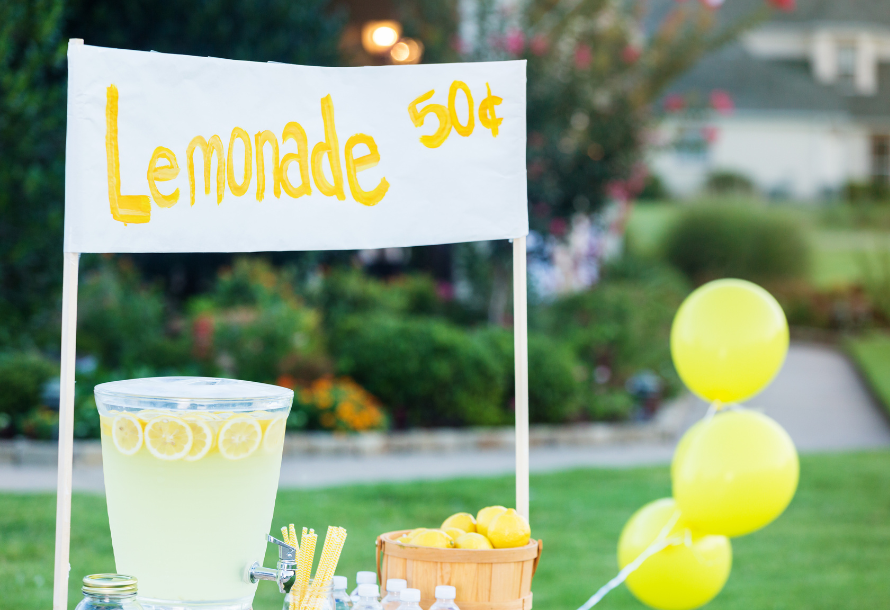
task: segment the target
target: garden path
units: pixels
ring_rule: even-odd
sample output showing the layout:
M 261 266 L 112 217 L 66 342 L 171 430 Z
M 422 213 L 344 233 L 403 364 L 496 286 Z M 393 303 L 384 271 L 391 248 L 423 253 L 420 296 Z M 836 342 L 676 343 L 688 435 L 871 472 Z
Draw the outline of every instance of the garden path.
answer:
M 855 450 L 890 446 L 890 424 L 863 384 L 853 366 L 842 353 L 832 347 L 793 342 L 785 365 L 773 384 L 749 404 L 761 408 L 785 427 L 802 452 Z M 469 476 L 490 476 L 514 472 L 514 452 L 498 450 L 449 453 L 390 454 L 370 456 L 309 456 L 286 458 L 282 464 L 281 487 L 307 488 L 387 481 L 433 480 Z M 530 463 L 533 473 L 581 467 L 627 467 L 650 464 L 664 464 L 670 461 L 676 438 L 659 443 L 643 442 L 593 447 L 536 447 L 531 450 Z M 52 467 L 30 467 L 0 466 L 0 491 L 53 491 L 56 484 L 56 470 Z M 698 400 L 686 395 L 662 410 L 660 417 L 676 418 L 678 432 L 684 430 L 704 415 L 707 406 Z M 103 492 L 101 467 L 75 468 L 73 485 L 76 490 Z

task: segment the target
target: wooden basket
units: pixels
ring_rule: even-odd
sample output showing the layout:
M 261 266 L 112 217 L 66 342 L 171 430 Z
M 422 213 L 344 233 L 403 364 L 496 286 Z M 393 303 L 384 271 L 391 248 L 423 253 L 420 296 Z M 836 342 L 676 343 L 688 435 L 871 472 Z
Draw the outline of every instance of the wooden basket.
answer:
M 421 606 L 428 607 L 435 602 L 434 592 L 437 585 L 451 585 L 456 587 L 456 603 L 463 610 L 527 610 L 532 608 L 531 584 L 543 546 L 542 540 L 532 540 L 524 547 L 505 549 L 479 550 L 449 549 L 410 546 L 397 542 L 397 538 L 411 530 L 403 530 L 383 534 L 377 538 L 377 563 L 378 579 L 383 589 L 388 578 L 406 579 L 410 588 L 421 590 Z

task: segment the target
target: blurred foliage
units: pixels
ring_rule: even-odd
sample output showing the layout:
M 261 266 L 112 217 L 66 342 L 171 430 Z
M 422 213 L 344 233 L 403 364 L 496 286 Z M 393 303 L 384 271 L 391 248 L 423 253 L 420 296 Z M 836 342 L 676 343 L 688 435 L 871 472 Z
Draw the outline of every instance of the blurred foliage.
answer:
M 752 180 L 747 176 L 738 172 L 727 170 L 709 172 L 705 184 L 705 190 L 712 194 L 720 196 L 753 196 L 756 192 L 756 188 Z
M 64 4 L 63 0 L 0 0 L 0 321 L 0 344 L 43 345 L 57 340 L 59 323 L 54 317 L 61 285 L 66 93 L 64 84 L 65 64 L 65 39 L 62 32 Z
M 670 268 L 633 259 L 620 259 L 604 270 L 604 280 L 593 289 L 561 297 L 536 313 L 533 319 L 535 327 L 571 349 L 587 369 L 582 376 L 586 381 L 585 402 L 590 419 L 622 419 L 628 415 L 633 404 L 625 388 L 628 378 L 641 371 L 651 371 L 661 379 L 669 396 L 676 393 L 681 386 L 671 361 L 669 343 L 670 326 L 677 309 L 689 290 L 688 282 Z
M 806 272 L 810 263 L 810 247 L 802 227 L 792 217 L 767 213 L 751 205 L 745 206 L 694 206 L 683 211 L 665 235 L 662 250 L 666 259 L 696 284 L 720 277 L 735 277 L 760 283 L 802 277 Z
M 646 178 L 644 185 L 637 198 L 642 201 L 664 201 L 670 199 L 671 195 L 663 179 L 658 174 L 649 174 Z
M 42 406 L 42 393 L 45 383 L 59 374 L 57 365 L 38 353 L 27 351 L 11 352 L 0 353 L 0 387 L 4 388 L 0 394 L 0 436 L 9 436 L 21 430 L 25 420 L 31 412 Z
M 373 316 L 354 316 L 343 323 L 341 332 L 344 339 L 336 342 L 337 367 L 339 371 L 351 377 L 385 402 L 395 427 L 501 424 L 507 421 L 503 409 L 506 374 L 502 363 L 486 341 L 462 328 L 439 319 L 377 315 Z
M 533 423 L 563 423 L 577 417 L 582 405 L 577 374 L 582 371 L 582 365 L 568 347 L 541 334 L 532 332 L 528 337 L 528 370 L 534 372 L 529 378 L 529 420 Z M 505 384 L 509 396 L 508 410 L 512 411 L 515 403 L 514 335 L 511 330 L 490 327 L 480 332 L 480 336 L 492 347 L 500 360 L 502 369 L 507 373 Z
M 852 180 L 845 183 L 841 194 L 844 200 L 849 203 L 859 205 L 873 203 L 886 204 L 890 203 L 890 184 L 883 180 L 855 181 Z
M 277 379 L 277 384 L 295 390 L 294 404 L 288 417 L 287 428 L 293 430 L 326 430 L 350 432 L 385 429 L 387 425 L 386 415 L 378 399 L 348 377 L 335 378 L 329 375 L 320 378 L 304 386 L 297 385 L 295 379 L 286 375 Z

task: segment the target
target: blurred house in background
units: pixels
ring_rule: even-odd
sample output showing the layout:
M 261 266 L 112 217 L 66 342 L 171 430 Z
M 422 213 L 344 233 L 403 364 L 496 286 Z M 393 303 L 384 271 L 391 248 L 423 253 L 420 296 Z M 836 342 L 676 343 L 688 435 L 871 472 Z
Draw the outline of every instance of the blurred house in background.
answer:
M 710 174 L 731 172 L 749 178 L 757 189 L 770 197 L 814 200 L 834 196 L 849 183 L 887 182 L 890 175 L 890 0 L 799 0 L 795 12 L 776 13 L 772 18 L 706 58 L 674 84 L 664 99 L 665 117 L 661 124 L 650 164 L 674 195 L 687 196 L 701 190 Z M 728 16 L 757 0 L 728 0 L 720 10 Z

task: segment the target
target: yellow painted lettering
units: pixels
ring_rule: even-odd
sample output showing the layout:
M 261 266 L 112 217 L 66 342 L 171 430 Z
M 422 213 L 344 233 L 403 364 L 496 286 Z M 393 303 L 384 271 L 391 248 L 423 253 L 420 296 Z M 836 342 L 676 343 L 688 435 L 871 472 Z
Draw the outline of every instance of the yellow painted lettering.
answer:
M 149 223 L 151 210 L 149 195 L 121 195 L 121 188 L 118 134 L 118 102 L 119 96 L 117 88 L 112 84 L 107 88 L 106 107 L 106 144 L 107 174 L 110 210 L 113 218 L 118 221 L 125 223 Z
M 211 164 L 213 153 L 217 154 L 217 171 L 216 182 L 217 202 L 219 206 L 223 198 L 225 186 L 225 164 L 222 141 L 218 135 L 213 135 L 208 142 L 200 135 L 193 138 L 186 149 L 188 174 L 190 189 L 190 206 L 195 204 L 194 150 L 199 147 L 203 156 L 205 195 L 209 195 L 211 187 L 210 179 L 211 171 Z
M 235 127 L 232 132 L 228 146 L 227 163 L 227 175 L 229 187 L 233 195 L 239 197 L 244 195 L 248 190 L 252 177 L 252 149 L 250 137 L 246 131 L 239 127 Z M 244 145 L 244 163 L 243 178 L 240 184 L 236 181 L 234 173 L 233 152 L 234 144 L 236 139 L 241 139 Z
M 389 188 L 389 184 L 385 178 L 381 178 L 377 186 L 369 191 L 364 191 L 360 186 L 357 179 L 357 173 L 361 171 L 375 167 L 379 162 L 380 158 L 376 143 L 371 136 L 364 134 L 355 134 L 347 140 L 344 150 L 347 177 L 349 186 L 354 199 L 361 204 L 368 206 L 374 206 L 382 200 Z M 360 144 L 364 144 L 369 148 L 369 153 L 358 158 L 354 158 L 353 148 Z
M 463 81 L 454 81 L 451 86 L 449 92 L 448 104 L 449 114 L 454 129 L 461 137 L 467 137 L 471 135 L 474 129 L 475 124 L 474 115 L 474 105 L 472 96 L 469 88 Z M 456 95 L 459 90 L 462 90 L 465 94 L 468 106 L 468 120 L 466 125 L 461 125 L 458 118 L 455 107 Z
M 262 201 L 265 193 L 264 146 L 267 143 L 271 145 L 273 154 L 272 170 L 274 183 L 273 188 L 274 196 L 280 199 L 281 191 L 281 184 L 279 160 L 279 148 L 277 138 L 273 132 L 269 130 L 265 130 L 255 134 L 256 159 L 257 167 L 257 192 L 256 197 L 257 201 Z
M 302 126 L 296 122 L 290 122 L 285 126 L 282 136 L 282 147 L 289 140 L 294 140 L 297 145 L 297 153 L 286 153 L 281 160 L 279 175 L 283 190 L 291 197 L 296 198 L 306 195 L 311 195 L 311 186 L 309 174 L 309 156 L 307 136 Z M 287 173 L 290 162 L 298 162 L 301 180 L 300 186 L 295 188 L 290 182 Z
M 491 130 L 493 137 L 497 137 L 499 125 L 503 122 L 503 118 L 497 117 L 495 113 L 495 107 L 503 102 L 502 98 L 492 95 L 490 87 L 486 82 L 487 96 L 480 102 L 479 109 L 479 114 L 480 124 L 485 128 Z
M 448 109 L 440 104 L 429 104 L 422 109 L 418 110 L 417 105 L 428 100 L 434 95 L 435 90 L 431 90 L 417 98 L 409 104 L 408 109 L 409 115 L 415 127 L 419 127 L 423 125 L 427 114 L 432 113 L 436 115 L 439 121 L 439 125 L 437 129 L 433 134 L 420 136 L 420 142 L 425 146 L 431 148 L 436 148 L 442 145 L 449 135 L 452 127 L 451 118 Z
M 170 149 L 163 147 L 157 147 L 153 153 L 148 166 L 147 176 L 149 189 L 155 202 L 159 207 L 170 208 L 178 202 L 179 196 L 179 189 L 177 188 L 169 195 L 162 194 L 156 186 L 156 182 L 168 181 L 175 179 L 178 175 L 180 170 L 175 155 Z M 166 161 L 168 165 L 158 166 L 158 160 Z
M 327 95 L 321 101 L 321 109 L 326 140 L 315 145 L 312 151 L 311 158 L 312 173 L 316 186 L 321 194 L 327 196 L 335 196 L 340 200 L 345 200 L 342 173 L 339 154 L 339 148 L 334 119 L 334 109 L 331 96 Z M 333 185 L 328 182 L 323 171 L 322 161 L 324 154 L 328 156 L 333 181 Z

